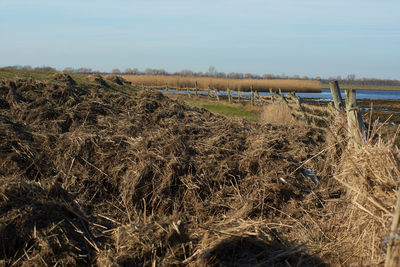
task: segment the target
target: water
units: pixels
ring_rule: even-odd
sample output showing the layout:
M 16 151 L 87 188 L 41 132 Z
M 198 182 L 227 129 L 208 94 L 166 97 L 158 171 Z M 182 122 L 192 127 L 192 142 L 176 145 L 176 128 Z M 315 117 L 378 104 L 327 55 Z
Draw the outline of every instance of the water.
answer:
M 356 90 L 356 95 L 357 99 L 393 99 L 400 100 L 400 91 L 390 91 L 368 90 Z M 296 93 L 296 95 L 302 98 L 311 98 L 328 101 L 331 101 L 332 99 L 331 93 L 329 89 L 322 89 L 321 92 L 315 93 Z M 168 93 L 174 93 L 187 94 L 187 91 L 181 91 L 169 90 Z M 244 97 L 250 97 L 252 93 L 248 92 L 241 92 L 240 95 Z M 264 96 L 270 96 L 270 92 L 259 92 L 259 95 Z M 198 91 L 198 95 L 206 95 L 209 93 L 206 91 Z M 227 95 L 226 91 L 219 91 L 218 94 L 223 96 Z M 231 91 L 231 95 L 236 97 L 238 92 Z M 345 95 L 344 90 L 341 90 L 342 97 L 343 99 Z M 194 91 L 190 91 L 189 94 L 194 94 Z M 165 93 L 165 90 L 160 90 L 160 92 Z

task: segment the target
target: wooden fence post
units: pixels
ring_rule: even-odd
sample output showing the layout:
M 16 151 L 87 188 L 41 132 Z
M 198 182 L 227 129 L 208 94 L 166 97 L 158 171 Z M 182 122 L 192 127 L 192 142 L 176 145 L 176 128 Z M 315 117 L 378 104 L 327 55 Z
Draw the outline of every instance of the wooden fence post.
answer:
M 165 87 L 166 92 L 170 91 L 169 90 L 168 84 L 166 84 Z
M 400 189 L 399 187 L 397 194 L 397 198 L 395 210 L 393 216 L 392 223 L 389 236 L 386 259 L 385 262 L 385 267 L 395 267 L 400 266 L 400 238 L 399 234 L 400 228 Z
M 239 88 L 237 92 L 238 98 L 238 103 L 240 103 L 240 90 Z
M 231 103 L 232 102 L 232 98 L 231 93 L 229 88 L 227 88 L 227 94 L 229 103 Z
M 288 103 L 280 88 L 279 89 L 279 94 L 278 95 L 284 103 L 288 105 Z
M 304 121 L 308 124 L 310 124 L 310 120 L 307 116 L 303 106 L 302 105 L 302 101 L 300 97 L 296 96 L 294 92 L 290 93 L 288 95 L 296 104 L 301 114 Z
M 338 114 L 340 110 L 344 108 L 343 101 L 342 97 L 341 96 L 339 84 L 337 80 L 333 80 L 335 81 L 330 81 L 329 84 L 332 96 L 334 103 L 334 105 L 337 111 Z
M 258 92 L 259 91 L 255 91 L 256 97 L 258 97 L 260 105 L 262 105 L 262 101 L 261 97 Z
M 198 84 L 196 79 L 195 84 L 195 96 L 198 96 Z
M 272 88 L 269 88 L 270 96 L 272 102 L 274 103 L 275 101 L 274 92 L 273 94 Z
M 354 141 L 357 146 L 358 147 L 362 146 L 365 142 L 366 138 L 366 130 L 361 114 L 358 109 L 356 103 L 356 91 L 351 89 L 346 89 L 345 92 L 346 109 L 349 132 L 351 135 Z
M 186 90 L 189 98 L 191 98 L 191 95 L 188 87 L 186 87 Z
M 218 102 L 219 102 L 219 96 L 218 89 L 217 91 L 214 87 L 214 91 Z
M 253 85 L 250 86 L 251 95 L 250 99 L 252 107 L 253 105 L 254 107 L 254 96 Z
M 211 97 L 210 90 L 210 86 L 208 86 L 207 91 L 208 99 L 212 98 Z

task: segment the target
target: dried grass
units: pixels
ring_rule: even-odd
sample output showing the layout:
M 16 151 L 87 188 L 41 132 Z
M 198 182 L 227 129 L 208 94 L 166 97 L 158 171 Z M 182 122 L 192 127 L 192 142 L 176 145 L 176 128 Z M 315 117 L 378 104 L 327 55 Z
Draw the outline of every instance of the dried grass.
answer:
M 293 116 L 292 111 L 288 106 L 281 102 L 275 102 L 275 103 L 264 105 L 263 108 L 261 115 L 261 121 L 265 123 L 289 125 L 298 123 L 298 120 Z
M 384 259 L 384 252 L 387 245 L 384 241 L 389 235 L 389 231 L 392 217 L 396 201 L 398 181 L 400 174 L 399 149 L 380 139 L 373 142 L 369 142 L 360 149 L 347 147 L 342 157 L 339 170 L 334 178 L 347 188 L 346 198 L 349 202 L 349 207 L 344 213 L 349 219 L 348 223 L 351 234 L 342 237 L 347 243 L 349 248 L 353 240 L 360 239 L 356 246 L 357 250 L 357 254 L 351 256 L 351 260 L 358 262 L 367 262 L 372 265 L 376 266 L 383 263 Z

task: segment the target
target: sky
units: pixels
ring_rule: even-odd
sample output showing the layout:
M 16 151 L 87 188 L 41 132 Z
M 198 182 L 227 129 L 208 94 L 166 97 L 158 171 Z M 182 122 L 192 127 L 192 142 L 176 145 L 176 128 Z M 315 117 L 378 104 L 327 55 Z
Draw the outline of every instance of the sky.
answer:
M 333 77 L 354 74 L 358 77 L 368 77 L 400 79 L 400 0 L 394 0 L 273 0 L 203 0 L 199 1 L 183 0 L 141 0 L 137 1 L 119 0 L 109 1 L 79 0 L 0 0 L 0 66 L 18 65 L 51 66 L 61 70 L 67 67 L 88 67 L 94 70 L 111 71 L 114 67 L 123 70 L 127 68 L 160 68 L 172 73 L 184 69 L 207 72 L 211 65 L 221 72 L 238 72 L 260 74 L 264 73 L 309 76 Z

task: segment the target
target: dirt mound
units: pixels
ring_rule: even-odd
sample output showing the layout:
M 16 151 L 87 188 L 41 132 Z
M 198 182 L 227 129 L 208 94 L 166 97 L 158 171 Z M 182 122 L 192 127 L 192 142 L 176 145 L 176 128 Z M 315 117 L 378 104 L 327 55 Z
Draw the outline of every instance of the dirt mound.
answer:
M 77 86 L 57 86 L 53 84 L 25 80 L 17 82 L 0 82 L 0 176 L 3 186 L 0 192 L 0 264 L 45 264 L 79 265 L 96 264 L 149 265 L 156 263 L 161 265 L 186 264 L 194 266 L 231 264 L 236 250 L 241 249 L 238 261 L 241 265 L 268 264 L 278 266 L 287 262 L 306 266 L 320 261 L 306 253 L 301 245 L 286 238 L 291 235 L 281 233 L 282 227 L 274 227 L 279 220 L 288 224 L 294 223 L 284 213 L 294 217 L 300 216 L 293 203 L 324 205 L 324 198 L 338 197 L 319 188 L 327 181 L 328 171 L 321 159 L 324 155 L 307 160 L 321 151 L 324 141 L 324 132 L 315 128 L 260 125 L 237 119 L 231 119 L 211 113 L 203 109 L 193 108 L 152 91 L 142 91 L 132 96 L 84 89 Z M 320 181 L 311 179 L 308 168 L 318 175 Z M 101 76 L 92 76 L 93 81 L 103 84 Z
M 113 75 L 111 76 L 107 76 L 106 79 L 110 81 L 119 85 L 130 84 L 132 83 L 130 82 L 129 82 L 122 77 L 117 75 Z

